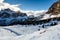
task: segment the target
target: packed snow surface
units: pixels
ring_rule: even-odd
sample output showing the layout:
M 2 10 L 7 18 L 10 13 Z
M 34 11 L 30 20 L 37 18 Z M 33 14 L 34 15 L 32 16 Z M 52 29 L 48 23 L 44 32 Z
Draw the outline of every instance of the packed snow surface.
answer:
M 31 25 L 32 26 L 25 26 L 27 25 L 21 26 L 23 25 L 16 25 L 18 26 L 14 26 L 4 27 L 0 27 L 0 40 L 60 40 L 60 25 L 53 26 L 49 28 L 45 28 L 40 30 L 41 31 L 36 30 L 40 27 L 37 27 L 40 25 L 35 26 Z M 18 35 L 19 33 L 19 37 Z

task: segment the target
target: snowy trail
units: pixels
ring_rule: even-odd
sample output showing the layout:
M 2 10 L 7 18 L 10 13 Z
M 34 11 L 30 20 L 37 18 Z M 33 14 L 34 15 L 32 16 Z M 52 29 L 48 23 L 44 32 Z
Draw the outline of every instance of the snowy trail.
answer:
M 17 36 L 22 35 L 8 28 L 2 28 L 9 31 L 17 35 Z

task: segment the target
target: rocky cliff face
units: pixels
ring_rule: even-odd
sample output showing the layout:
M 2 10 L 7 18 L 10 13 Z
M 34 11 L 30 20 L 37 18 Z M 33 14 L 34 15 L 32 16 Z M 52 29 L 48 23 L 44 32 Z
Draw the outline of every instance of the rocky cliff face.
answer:
M 50 13 L 53 15 L 57 15 L 60 14 L 60 0 L 58 1 L 53 3 L 53 5 L 48 9 L 47 14 L 51 14 Z

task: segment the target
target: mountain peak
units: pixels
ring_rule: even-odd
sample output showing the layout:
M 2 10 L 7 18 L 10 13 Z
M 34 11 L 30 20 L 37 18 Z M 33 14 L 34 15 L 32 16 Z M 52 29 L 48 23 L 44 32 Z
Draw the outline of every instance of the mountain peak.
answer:
M 47 13 L 48 14 L 52 13 L 52 15 L 56 15 L 60 14 L 60 0 L 56 1 L 58 2 L 54 2 L 48 10 Z

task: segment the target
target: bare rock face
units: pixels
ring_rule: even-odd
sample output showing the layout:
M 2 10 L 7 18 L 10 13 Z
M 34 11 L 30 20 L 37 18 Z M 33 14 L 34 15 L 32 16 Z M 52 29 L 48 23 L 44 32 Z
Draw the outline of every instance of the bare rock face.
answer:
M 60 14 L 60 0 L 58 0 L 58 1 L 53 3 L 51 7 L 50 7 L 46 13 L 46 14 L 50 14 L 51 12 L 52 15 L 56 15 Z

